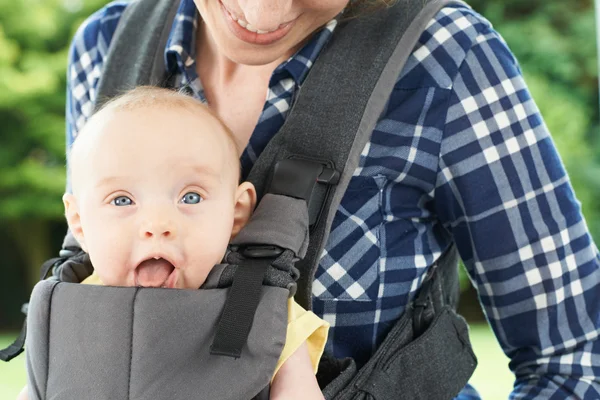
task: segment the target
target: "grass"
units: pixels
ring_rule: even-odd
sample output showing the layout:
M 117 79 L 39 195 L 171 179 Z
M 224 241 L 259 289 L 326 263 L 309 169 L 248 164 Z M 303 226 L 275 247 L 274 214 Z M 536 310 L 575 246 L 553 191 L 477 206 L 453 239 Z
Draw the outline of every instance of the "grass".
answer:
M 507 366 L 508 360 L 504 355 L 487 325 L 476 325 L 471 328 L 471 336 L 474 349 L 479 361 L 479 365 L 471 381 L 485 400 L 494 400 L 507 399 L 512 387 L 513 377 Z M 23 353 L 9 363 L 0 362 L 0 398 L 9 400 L 15 398 L 26 381 L 25 370 L 25 358 Z M 0 348 L 7 347 L 17 334 L 0 334 Z
M 478 366 L 470 382 L 479 392 L 483 400 L 506 400 L 512 390 L 514 380 L 514 376 L 508 367 L 509 359 L 504 355 L 488 324 L 478 324 L 471 326 L 470 334 L 473 347 L 478 360 Z
M 23 352 L 21 355 L 7 363 L 0 361 L 0 399 L 4 399 L 9 400 L 16 399 L 16 397 L 26 382 L 25 363 L 25 357 Z M 13 333 L 9 334 L 0 334 L 0 348 L 4 348 L 11 344 L 13 340 L 17 337 L 18 333 Z

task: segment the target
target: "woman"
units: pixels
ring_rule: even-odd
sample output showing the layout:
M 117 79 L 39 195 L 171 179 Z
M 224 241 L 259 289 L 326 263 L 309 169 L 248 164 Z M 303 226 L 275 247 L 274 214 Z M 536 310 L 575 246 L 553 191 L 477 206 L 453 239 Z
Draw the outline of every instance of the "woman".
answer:
M 467 6 L 444 7 L 429 24 L 402 71 L 339 207 L 313 286 L 313 310 L 332 324 L 327 349 L 338 357 L 351 356 L 364 363 L 413 298 L 429 268 L 452 242 L 456 243 L 490 321 L 516 375 L 514 396 L 521 398 L 598 398 L 600 389 L 597 333 L 600 326 L 600 255 L 589 234 L 567 176 L 542 119 L 523 80 L 516 60 L 490 23 Z M 189 86 L 197 99 L 208 103 L 233 131 L 240 148 L 244 175 L 285 120 L 296 93 L 327 40 L 336 32 L 337 21 L 366 0 L 325 0 L 182 0 L 164 52 L 168 69 L 175 71 L 176 87 Z M 112 3 L 91 16 L 79 30 L 73 42 L 68 73 L 67 138 L 69 145 L 91 114 L 107 51 L 126 3 Z M 479 398 L 474 389 L 467 387 L 458 398 Z

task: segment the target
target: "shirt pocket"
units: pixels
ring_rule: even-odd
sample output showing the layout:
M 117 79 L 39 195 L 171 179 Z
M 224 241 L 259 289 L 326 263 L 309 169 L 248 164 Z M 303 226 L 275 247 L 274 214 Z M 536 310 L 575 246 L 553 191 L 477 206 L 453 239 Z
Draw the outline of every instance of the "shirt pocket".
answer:
M 383 222 L 382 203 L 382 188 L 386 179 L 382 177 L 370 177 L 356 176 L 351 178 L 350 182 L 334 218 L 330 234 L 318 266 L 312 288 L 313 296 L 320 300 L 353 301 L 371 301 L 377 299 L 379 290 L 381 249 L 380 244 L 380 231 Z

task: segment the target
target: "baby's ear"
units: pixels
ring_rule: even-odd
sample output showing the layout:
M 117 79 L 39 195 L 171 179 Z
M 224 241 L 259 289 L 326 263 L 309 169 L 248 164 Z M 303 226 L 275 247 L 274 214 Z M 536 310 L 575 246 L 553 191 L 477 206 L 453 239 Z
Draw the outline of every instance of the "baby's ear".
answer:
M 66 218 L 70 231 L 71 231 L 83 250 L 87 252 L 85 242 L 84 236 L 81 224 L 81 221 L 77 199 L 73 194 L 67 193 L 63 195 L 63 202 L 65 209 L 65 214 Z
M 234 211 L 234 218 L 231 239 L 235 237 L 248 222 L 256 205 L 257 197 L 255 188 L 253 184 L 249 182 L 244 182 L 238 186 L 235 196 L 236 200 Z

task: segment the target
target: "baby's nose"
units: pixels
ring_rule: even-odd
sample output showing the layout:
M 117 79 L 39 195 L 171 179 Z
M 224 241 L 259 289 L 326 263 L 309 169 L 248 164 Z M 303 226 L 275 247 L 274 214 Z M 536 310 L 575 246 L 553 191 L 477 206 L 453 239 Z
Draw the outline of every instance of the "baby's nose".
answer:
M 144 239 L 159 238 L 169 238 L 171 239 L 175 237 L 175 230 L 172 222 L 166 220 L 161 221 L 148 221 L 142 225 L 140 232 L 140 236 Z
M 160 236 L 167 237 L 171 236 L 171 231 L 168 229 L 149 229 L 144 232 L 144 236 L 147 238 L 151 238 L 155 236 Z

